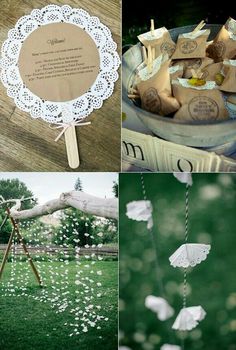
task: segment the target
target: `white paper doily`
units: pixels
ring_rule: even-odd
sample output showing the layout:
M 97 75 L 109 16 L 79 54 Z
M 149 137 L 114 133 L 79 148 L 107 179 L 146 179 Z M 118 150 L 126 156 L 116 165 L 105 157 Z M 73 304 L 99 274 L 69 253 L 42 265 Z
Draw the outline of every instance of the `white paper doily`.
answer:
M 93 110 L 101 108 L 103 101 L 112 95 L 115 83 L 119 77 L 117 71 L 120 64 L 120 59 L 117 50 L 117 45 L 113 40 L 111 32 L 109 28 L 100 22 L 99 18 L 90 15 L 83 9 L 72 8 L 67 5 L 61 6 L 53 5 L 49 5 L 41 9 L 35 9 L 28 15 L 21 17 L 17 22 L 14 28 L 9 31 L 7 40 L 2 45 L 0 65 L 1 69 L 1 80 L 3 84 L 7 89 L 7 93 L 9 97 L 13 98 L 17 107 L 22 110 L 30 113 L 31 117 L 36 118 L 41 118 L 50 123 L 62 123 L 79 122 L 92 113 Z M 35 30 L 41 26 L 60 22 L 70 23 L 78 26 L 86 31 L 94 41 L 98 49 L 100 57 L 100 70 L 96 80 L 88 91 L 76 99 L 64 102 L 55 102 L 44 100 L 32 93 L 24 84 L 20 75 L 18 67 L 18 60 L 22 44 L 27 37 Z

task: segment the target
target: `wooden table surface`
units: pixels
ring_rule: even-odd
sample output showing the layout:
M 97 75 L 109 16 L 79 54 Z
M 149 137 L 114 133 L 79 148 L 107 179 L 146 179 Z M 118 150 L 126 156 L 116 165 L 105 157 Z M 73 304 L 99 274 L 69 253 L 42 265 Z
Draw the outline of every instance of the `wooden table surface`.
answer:
M 54 140 L 58 134 L 58 130 L 51 130 L 48 123 L 40 119 L 33 120 L 28 113 L 23 112 L 16 107 L 13 100 L 7 96 L 5 87 L 0 83 L 0 171 L 73 171 L 68 166 L 64 140 L 64 136 L 56 143 Z M 120 171 L 120 122 L 121 108 L 120 79 L 115 85 L 114 93 L 109 99 L 105 101 L 102 108 L 93 112 L 88 119 L 92 122 L 91 125 L 77 128 L 77 133 L 80 151 L 81 166 L 76 171 Z M 120 53 L 121 29 L 121 5 L 119 0 L 68 0 L 64 1 L 26 0 L 1 0 L 0 27 L 0 47 L 6 39 L 8 31 L 14 26 L 16 22 L 21 16 L 29 14 L 35 8 L 40 8 L 51 3 L 61 5 L 67 4 L 73 7 L 83 8 L 88 11 L 91 15 L 98 16 L 102 22 L 108 26 L 112 32 L 113 38 L 118 45 Z

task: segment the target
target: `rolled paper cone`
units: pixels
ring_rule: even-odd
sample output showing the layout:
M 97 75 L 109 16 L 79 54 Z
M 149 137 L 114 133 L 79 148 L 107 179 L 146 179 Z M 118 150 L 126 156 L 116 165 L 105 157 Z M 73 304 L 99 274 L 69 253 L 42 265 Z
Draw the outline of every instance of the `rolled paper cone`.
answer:
M 154 23 L 154 19 L 151 19 L 151 33 L 153 37 L 155 34 L 154 32 L 155 28 Z
M 71 126 L 66 129 L 65 134 L 66 149 L 67 151 L 68 163 L 71 168 L 74 169 L 78 168 L 80 164 L 77 139 L 75 128 L 75 126 Z

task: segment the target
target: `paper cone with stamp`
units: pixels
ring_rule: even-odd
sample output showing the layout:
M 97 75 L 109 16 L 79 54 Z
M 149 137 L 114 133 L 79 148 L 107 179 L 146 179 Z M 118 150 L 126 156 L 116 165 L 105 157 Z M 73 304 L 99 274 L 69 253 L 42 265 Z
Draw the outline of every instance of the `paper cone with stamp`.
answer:
M 220 87 L 220 90 L 227 92 L 231 92 L 236 93 L 236 60 L 225 60 L 223 63 L 223 70 L 227 72 L 223 82 Z
M 142 108 L 148 111 L 162 115 L 167 115 L 176 111 L 180 106 L 177 100 L 172 96 L 170 79 L 169 66 L 170 62 L 167 55 L 163 56 L 163 55 L 153 61 L 151 71 L 149 72 L 147 67 L 140 71 L 139 70 L 139 74 L 141 81 L 137 84 L 137 88 L 140 95 L 141 99 Z
M 170 57 L 174 54 L 176 44 L 175 43 L 172 39 L 170 35 L 168 30 L 164 27 L 163 27 L 156 29 L 154 27 L 154 22 L 155 21 L 151 20 L 151 30 L 138 36 L 139 41 L 147 48 L 150 46 L 155 49 L 155 58 L 160 56 L 162 54 L 168 54 L 169 58 Z
M 190 121 L 198 123 L 210 122 L 214 122 L 228 119 L 229 115 L 225 107 L 224 101 L 221 92 L 217 88 L 216 83 L 212 81 L 206 82 L 205 85 L 196 87 L 189 85 L 189 81 L 186 79 L 179 79 L 173 82 L 173 93 L 174 95 L 181 105 L 180 109 L 175 113 L 174 118 L 186 121 Z
M 200 58 L 204 58 L 206 55 L 206 44 L 208 37 L 210 33 L 210 30 L 206 29 L 208 30 L 202 30 L 194 31 L 189 33 L 181 34 L 179 35 L 176 47 L 176 49 L 172 57 L 172 59 L 183 59 Z
M 196 70 L 197 69 L 202 70 L 206 67 L 214 62 L 213 59 L 206 57 L 205 58 L 195 59 L 186 60 L 185 65 L 184 73 L 183 77 L 188 79 L 189 78 L 192 76 L 192 72 L 191 71 L 192 69 Z
M 213 63 L 214 62 L 213 59 L 206 57 L 205 58 L 191 59 L 174 60 L 172 66 L 173 67 L 178 66 L 182 66 L 183 68 L 183 76 L 184 78 L 188 78 L 192 77 L 192 73 L 191 71 L 192 69 L 196 70 L 198 69 L 202 70 L 207 66 Z
M 217 62 L 219 63 L 214 63 L 207 66 L 202 70 L 202 78 L 206 80 L 207 81 L 214 81 L 218 84 L 216 85 L 221 85 L 222 82 L 224 78 L 221 72 L 223 67 L 223 63 L 221 62 Z
M 212 44 L 208 46 L 207 51 L 208 56 L 214 59 L 215 62 L 219 62 L 224 60 L 225 59 L 232 59 L 236 58 L 236 22 L 233 18 L 229 18 L 225 25 L 223 26 L 217 35 Z

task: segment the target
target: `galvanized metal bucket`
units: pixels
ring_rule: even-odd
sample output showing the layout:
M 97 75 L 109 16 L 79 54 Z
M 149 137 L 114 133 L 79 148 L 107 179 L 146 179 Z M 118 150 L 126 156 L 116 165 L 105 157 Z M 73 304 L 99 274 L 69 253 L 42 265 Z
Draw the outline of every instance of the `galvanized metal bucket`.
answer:
M 136 70 L 142 62 L 142 56 L 139 43 L 138 45 L 133 46 L 123 55 L 122 78 L 122 96 L 123 104 L 127 104 L 132 107 L 136 114 L 146 126 L 155 134 L 161 138 L 179 144 L 201 148 L 210 150 L 225 154 L 225 150 L 232 154 L 232 150 L 236 148 L 236 120 L 231 119 L 223 122 L 212 122 L 208 124 L 192 124 L 187 122 L 176 120 L 172 118 L 165 117 L 145 111 L 128 98 L 128 92 L 134 79 Z M 179 34 L 192 31 L 196 26 L 186 26 L 184 27 L 175 28 L 170 30 L 170 34 L 173 40 L 176 42 Z M 207 25 L 203 28 L 208 28 L 212 31 L 208 40 L 212 40 L 217 34 L 222 25 L 214 24 L 212 25 Z

